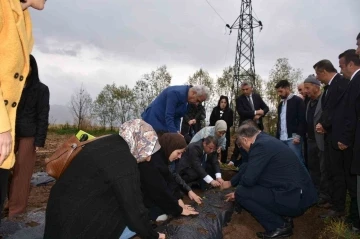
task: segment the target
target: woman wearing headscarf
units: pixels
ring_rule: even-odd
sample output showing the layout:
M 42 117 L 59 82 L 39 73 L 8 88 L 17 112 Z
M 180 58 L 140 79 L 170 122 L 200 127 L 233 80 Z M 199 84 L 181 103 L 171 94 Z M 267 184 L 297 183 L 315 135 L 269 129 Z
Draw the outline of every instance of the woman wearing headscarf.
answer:
M 198 214 L 192 207 L 185 205 L 181 198 L 180 188 L 172 173 L 169 171 L 169 163 L 180 158 L 187 145 L 183 136 L 177 133 L 166 133 L 161 136 L 160 141 L 161 149 L 153 154 L 150 161 L 138 165 L 140 173 L 141 187 L 143 194 L 145 207 L 146 205 L 150 210 L 151 219 L 158 221 L 166 220 L 169 214 L 175 217 L 181 215 L 193 215 Z
M 166 133 L 160 137 L 159 142 L 161 146 L 161 150 L 162 154 L 159 153 L 157 159 L 154 156 L 152 159 L 154 163 L 160 167 L 165 169 L 164 165 L 167 166 L 169 171 L 176 183 L 172 183 L 175 192 L 180 193 L 179 189 L 186 192 L 188 196 L 191 200 L 194 200 L 197 204 L 201 204 L 201 198 L 194 192 L 192 190 L 176 171 L 175 166 L 175 160 L 179 159 L 184 151 L 185 147 L 187 146 L 186 141 L 181 135 L 172 133 Z M 176 155 L 177 153 L 177 157 L 173 157 Z
M 112 135 L 99 139 L 84 146 L 80 153 L 75 157 L 52 188 L 50 194 L 46 212 L 44 239 L 66 239 L 71 238 L 86 239 L 91 238 L 122 239 L 129 238 L 137 234 L 142 238 L 165 238 L 165 234 L 159 234 L 152 229 L 148 215 L 148 211 L 143 204 L 139 173 L 137 163 L 150 159 L 150 155 L 160 148 L 156 146 L 157 138 L 156 132 L 147 124 L 140 124 L 141 120 L 134 120 L 133 139 L 135 146 L 130 150 L 127 142 L 122 135 Z M 138 155 L 135 159 L 133 155 Z
M 217 148 L 218 146 L 217 153 L 220 153 L 221 151 L 226 149 L 226 139 L 225 135 L 227 130 L 227 123 L 223 120 L 220 120 L 216 121 L 215 126 L 209 126 L 205 127 L 195 134 L 190 143 L 197 142 L 209 136 L 211 136 L 215 137 L 218 143 Z
M 226 148 L 221 153 L 221 161 L 226 164 L 228 153 L 228 148 L 230 145 L 230 129 L 233 125 L 233 111 L 229 106 L 229 101 L 227 96 L 221 95 L 217 106 L 213 108 L 213 110 L 210 116 L 210 126 L 215 126 L 216 122 L 219 120 L 223 120 L 225 121 L 227 125 L 226 136 Z

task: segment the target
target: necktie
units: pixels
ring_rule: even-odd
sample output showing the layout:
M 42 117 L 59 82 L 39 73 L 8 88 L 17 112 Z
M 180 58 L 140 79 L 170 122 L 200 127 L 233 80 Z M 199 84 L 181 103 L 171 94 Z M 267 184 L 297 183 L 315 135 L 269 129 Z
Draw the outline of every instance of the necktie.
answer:
M 247 96 L 249 102 L 253 111 L 255 111 L 254 105 L 252 100 L 251 96 Z
M 324 88 L 324 92 L 322 96 L 321 101 L 322 106 L 323 108 L 325 104 L 325 100 L 327 93 L 329 85 L 326 85 Z
M 202 157 L 201 164 L 204 169 L 206 168 L 206 154 L 204 153 Z

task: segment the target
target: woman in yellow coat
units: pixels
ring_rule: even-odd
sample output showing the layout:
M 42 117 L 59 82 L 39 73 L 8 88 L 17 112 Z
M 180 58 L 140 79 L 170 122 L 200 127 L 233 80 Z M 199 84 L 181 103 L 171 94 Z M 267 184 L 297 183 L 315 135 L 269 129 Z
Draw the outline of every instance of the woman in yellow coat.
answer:
M 7 182 L 9 174 L 9 169 L 13 167 L 15 161 L 14 148 L 15 126 L 15 121 L 17 106 L 20 99 L 26 78 L 29 72 L 29 57 L 33 46 L 32 27 L 29 11 L 27 9 L 31 7 L 38 10 L 42 10 L 46 0 L 0 0 L 0 213 L 1 213 L 7 189 Z

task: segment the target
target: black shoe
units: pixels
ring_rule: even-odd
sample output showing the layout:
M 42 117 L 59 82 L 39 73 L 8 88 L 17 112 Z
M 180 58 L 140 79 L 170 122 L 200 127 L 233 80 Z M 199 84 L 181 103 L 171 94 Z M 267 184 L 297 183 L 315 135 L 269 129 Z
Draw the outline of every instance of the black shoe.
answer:
M 293 233 L 291 226 L 285 224 L 285 226 L 281 228 L 277 228 L 276 230 L 269 232 L 257 232 L 256 234 L 258 238 L 264 238 L 262 239 L 273 238 L 283 238 L 290 237 Z
M 289 217 L 283 217 L 284 220 L 287 225 L 291 226 L 291 228 L 294 228 L 293 218 Z
M 320 218 L 324 218 L 322 219 L 329 218 L 340 218 L 345 216 L 345 212 L 343 211 L 339 211 L 329 210 L 327 213 L 320 215 Z

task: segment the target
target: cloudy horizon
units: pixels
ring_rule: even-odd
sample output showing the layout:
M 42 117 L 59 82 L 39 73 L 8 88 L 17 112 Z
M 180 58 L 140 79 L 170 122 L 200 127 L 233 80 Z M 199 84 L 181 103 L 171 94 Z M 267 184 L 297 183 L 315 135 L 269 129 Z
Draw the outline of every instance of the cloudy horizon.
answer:
M 47 1 L 44 11 L 32 11 L 35 45 L 33 53 L 38 62 L 41 80 L 50 87 L 51 95 L 51 104 L 67 105 L 73 92 L 83 84 L 94 99 L 106 84 L 127 85 L 132 88 L 135 82 L 144 74 L 149 73 L 162 65 L 166 65 L 172 77 L 172 85 L 182 84 L 197 70 L 201 68 L 209 72 L 214 79 L 222 74 L 224 68 L 234 64 L 237 31 L 233 31 L 230 36 L 225 24 L 210 7 L 205 0 L 192 1 L 188 0 L 178 1 L 129 1 L 91 0 L 85 2 L 76 0 L 65 0 L 61 1 Z M 341 2 L 333 0 L 320 0 L 315 4 L 309 0 L 298 1 L 278 0 L 274 1 L 254 0 L 253 5 L 255 17 L 263 22 L 264 28 L 260 33 L 258 28 L 254 30 L 256 72 L 266 81 L 277 59 L 283 57 L 288 58 L 292 67 L 303 69 L 304 76 L 313 73 L 312 65 L 319 60 L 329 58 L 338 69 L 337 57 L 342 51 L 355 47 L 355 39 L 359 31 L 360 17 L 357 10 L 360 9 L 360 0 L 345 0 Z M 230 0 L 226 1 L 208 0 L 216 10 L 228 24 L 232 24 L 239 14 L 241 1 Z

